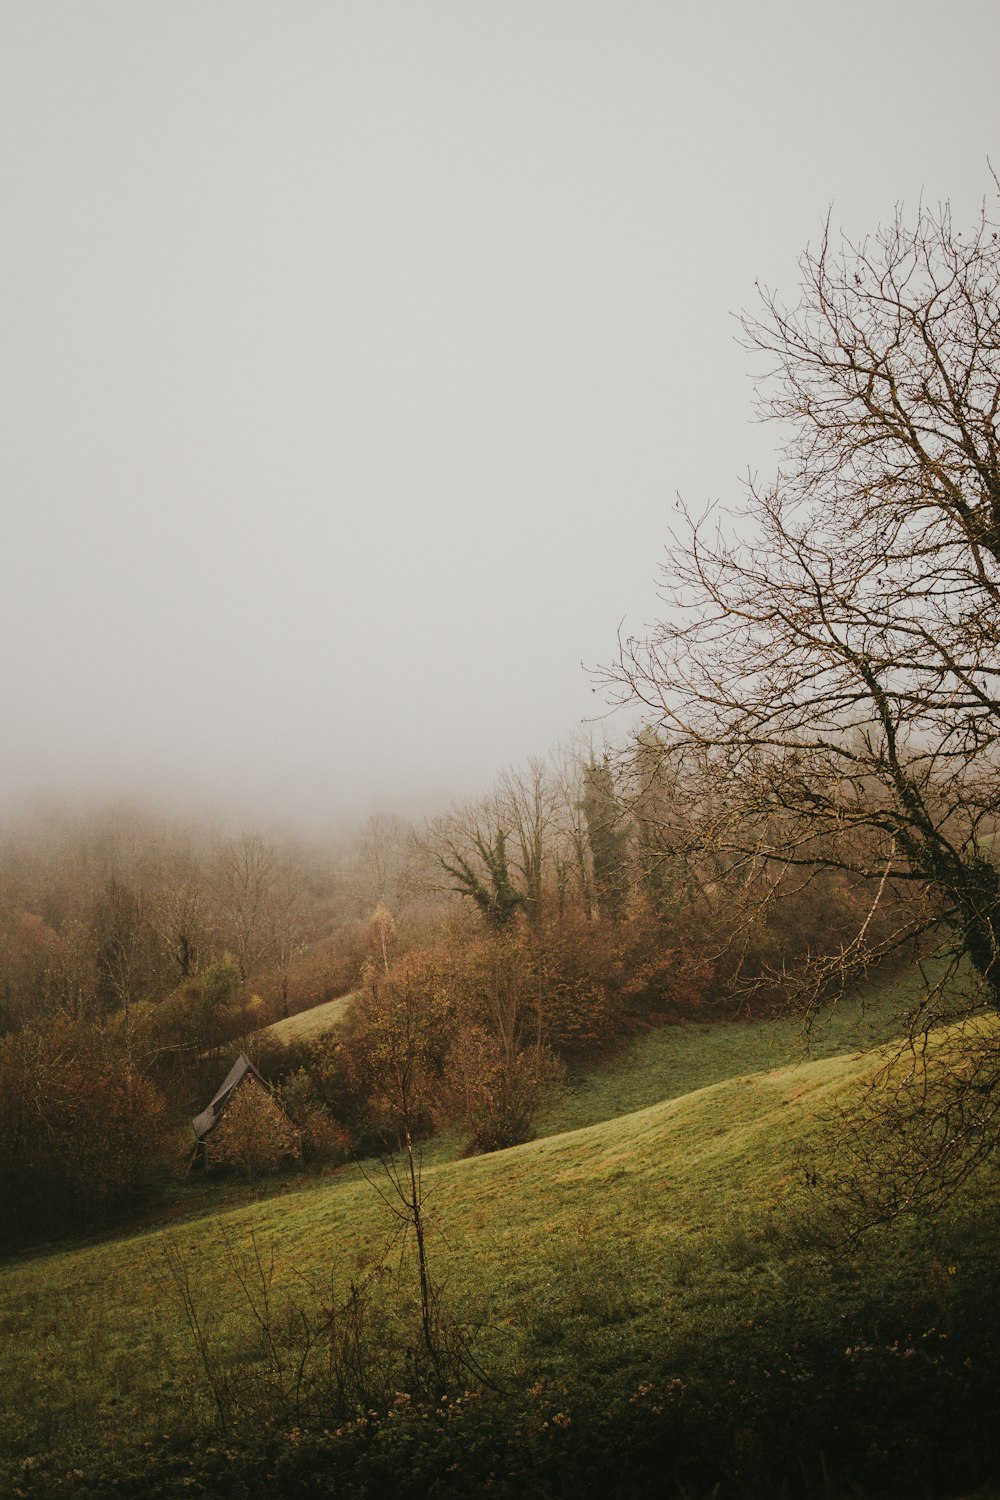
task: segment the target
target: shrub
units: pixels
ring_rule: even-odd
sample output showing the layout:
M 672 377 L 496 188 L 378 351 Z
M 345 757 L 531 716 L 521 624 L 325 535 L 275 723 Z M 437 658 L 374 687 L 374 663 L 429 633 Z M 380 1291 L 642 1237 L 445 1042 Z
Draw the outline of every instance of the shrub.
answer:
M 458 1031 L 443 1072 L 440 1108 L 444 1119 L 459 1118 L 471 1133 L 469 1148 L 474 1153 L 498 1150 L 530 1140 L 542 1081 L 556 1074 L 558 1065 L 547 1048 L 516 1049 L 507 1056 L 497 1038 L 473 1023 Z
M 108 1041 L 86 1023 L 58 1020 L 45 1028 L 31 1027 L 0 1040 L 0 1190 L 5 1206 L 4 1229 L 10 1238 L 18 1231 L 65 1228 L 99 1219 L 111 1209 L 149 1188 L 166 1165 L 163 1100 L 151 1083 L 111 1050 Z
M 305 1068 L 300 1068 L 286 1079 L 281 1092 L 282 1103 L 301 1134 L 303 1160 L 309 1164 L 340 1164 L 346 1160 L 350 1149 L 350 1136 L 345 1126 L 331 1117 L 312 1077 Z

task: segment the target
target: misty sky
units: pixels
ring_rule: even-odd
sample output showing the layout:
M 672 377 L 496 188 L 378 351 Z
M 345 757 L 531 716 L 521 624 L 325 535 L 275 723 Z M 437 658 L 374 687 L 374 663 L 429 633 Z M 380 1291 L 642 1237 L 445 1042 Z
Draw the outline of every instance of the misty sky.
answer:
M 289 812 L 415 811 L 483 790 L 500 768 L 569 740 L 600 706 L 584 668 L 612 657 L 620 619 L 634 632 L 656 612 L 655 575 L 675 499 L 740 501 L 740 474 L 773 466 L 776 435 L 752 423 L 751 358 L 737 346 L 732 312 L 752 303 L 755 277 L 793 292 L 797 257 L 832 203 L 834 225 L 859 236 L 905 201 L 951 199 L 959 223 L 975 214 L 1000 158 L 1000 9 L 995 0 L 725 3 L 421 0 L 233 0 L 3 0 L 0 4 L 0 490 L 6 558 L 0 605 L 0 771 L 6 791 L 162 792 Z

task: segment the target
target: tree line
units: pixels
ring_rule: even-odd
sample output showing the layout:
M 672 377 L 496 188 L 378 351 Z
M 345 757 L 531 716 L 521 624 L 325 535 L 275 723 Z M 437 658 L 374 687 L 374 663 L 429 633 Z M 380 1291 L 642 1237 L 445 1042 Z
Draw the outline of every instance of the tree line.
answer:
M 11 828 L 0 853 L 0 1129 L 5 1187 L 23 1207 L 23 1223 L 84 1219 L 133 1198 L 143 1183 L 184 1162 L 190 1118 L 214 1090 L 234 1053 L 247 1049 L 288 1098 L 314 1160 L 376 1145 L 392 1114 L 375 1063 L 398 1045 L 418 1047 L 420 1089 L 419 1132 L 461 1120 L 473 1149 L 492 1149 L 528 1138 L 542 1087 L 573 1060 L 614 1047 L 635 1024 L 695 1014 L 723 1015 L 748 1002 L 754 980 L 757 1006 L 779 1001 L 777 953 L 809 949 L 817 922 L 849 921 L 860 896 L 849 886 L 787 893 L 778 925 L 768 882 L 693 851 L 690 834 L 705 814 L 664 772 L 661 745 L 649 736 L 618 752 L 569 751 L 504 772 L 487 794 L 416 826 L 396 816 L 374 815 L 339 849 L 272 845 L 256 834 L 223 839 L 136 811 Z M 269 1022 L 354 989 L 358 993 L 347 1028 L 322 1047 L 289 1049 L 259 1036 Z M 677 836 L 681 805 L 689 834 Z

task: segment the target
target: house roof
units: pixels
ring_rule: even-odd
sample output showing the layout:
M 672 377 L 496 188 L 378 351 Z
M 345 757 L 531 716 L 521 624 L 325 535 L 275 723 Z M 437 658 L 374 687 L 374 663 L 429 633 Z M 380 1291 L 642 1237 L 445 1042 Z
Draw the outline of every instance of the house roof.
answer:
M 267 1084 L 245 1054 L 241 1053 L 208 1106 L 191 1121 L 196 1134 L 200 1139 L 208 1134 L 224 1110 L 230 1096 L 237 1086 L 249 1072 L 267 1089 Z

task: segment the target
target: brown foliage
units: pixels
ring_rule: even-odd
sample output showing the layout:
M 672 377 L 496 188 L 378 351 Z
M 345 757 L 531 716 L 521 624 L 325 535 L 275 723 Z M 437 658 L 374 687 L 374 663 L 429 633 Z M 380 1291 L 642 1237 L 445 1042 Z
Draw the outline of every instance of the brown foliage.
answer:
M 351 1088 L 364 1103 L 361 1124 L 388 1141 L 407 1131 L 425 1132 L 430 1126 L 432 1099 L 454 1027 L 455 1013 L 450 956 L 444 950 L 430 949 L 407 953 L 387 973 L 376 964 L 369 967 L 343 1029 L 340 1053 Z
M 15 909 L 0 925 L 0 1027 L 16 1025 L 42 1013 L 47 993 L 49 974 L 57 964 L 60 944 L 58 936 L 39 914 Z
M 676 1018 L 700 1015 L 709 1007 L 719 1005 L 720 990 L 717 958 L 721 937 L 703 922 L 698 924 L 692 907 L 682 907 L 665 919 L 657 914 L 650 902 L 640 901 L 621 930 L 623 968 L 622 999 L 631 1011 L 643 1014 L 660 1014 Z
M 291 958 L 286 977 L 272 973 L 260 988 L 267 1006 L 269 1019 L 280 1019 L 287 1004 L 287 1015 L 294 1015 L 349 992 L 358 986 L 362 969 L 368 954 L 368 941 L 365 922 L 348 922 L 333 935 Z
M 26 1028 L 0 1041 L 0 1188 L 5 1206 L 5 1224 L 9 1229 L 58 1228 L 99 1218 L 106 1210 L 131 1199 L 148 1188 L 165 1164 L 162 1099 L 147 1079 L 127 1068 L 121 1055 L 112 1055 L 103 1037 L 83 1023 L 58 1020 L 47 1028 Z
M 459 1030 L 446 1061 L 438 1103 L 444 1120 L 460 1119 L 470 1131 L 469 1152 L 490 1152 L 530 1140 L 542 1082 L 559 1074 L 555 1059 L 546 1047 L 520 1048 L 506 1055 L 497 1037 L 478 1025 L 470 1024 Z
M 339 1164 L 346 1160 L 350 1149 L 350 1136 L 345 1126 L 331 1116 L 316 1085 L 305 1068 L 300 1068 L 287 1079 L 281 1091 L 282 1104 L 300 1132 L 303 1158 L 309 1164 Z
M 577 908 L 568 907 L 559 916 L 546 919 L 533 952 L 541 992 L 542 1028 L 545 1042 L 559 1054 L 584 1054 L 605 1050 L 618 1036 L 622 1018 L 622 990 L 623 950 L 620 932 L 607 921 L 592 918 Z
M 221 1118 L 206 1139 L 206 1162 L 213 1166 L 222 1166 L 236 1170 L 249 1181 L 274 1170 L 283 1162 L 299 1160 L 300 1142 L 298 1131 L 272 1094 L 252 1073 L 248 1073 L 230 1096 Z
M 542 1081 L 558 1072 L 556 1060 L 546 1041 L 543 975 L 525 925 L 515 933 L 493 934 L 466 948 L 456 959 L 453 970 L 453 988 L 457 1017 L 456 1034 L 446 1060 L 438 1111 L 462 1119 L 472 1134 L 472 1150 L 495 1150 L 529 1139 Z

